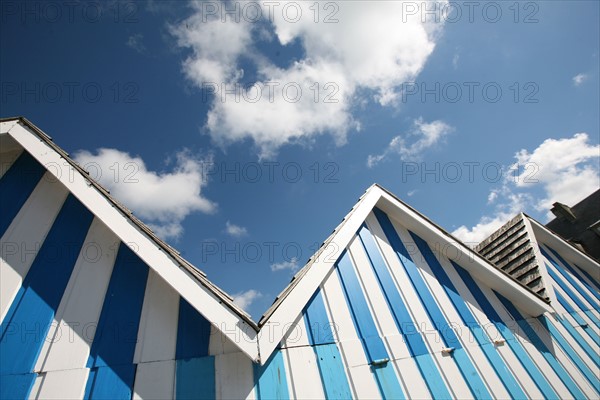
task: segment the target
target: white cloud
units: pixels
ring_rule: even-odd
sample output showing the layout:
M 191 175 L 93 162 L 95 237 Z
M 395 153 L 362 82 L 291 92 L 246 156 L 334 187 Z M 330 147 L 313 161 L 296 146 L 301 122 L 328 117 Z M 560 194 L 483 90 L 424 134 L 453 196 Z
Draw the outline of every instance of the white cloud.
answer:
M 193 3 L 193 15 L 179 25 L 170 27 L 179 47 L 191 49 L 191 54 L 183 64 L 183 71 L 195 86 L 202 87 L 208 82 L 216 83 L 216 95 L 208 113 L 206 128 L 214 141 L 222 145 L 251 138 L 257 146 L 261 157 L 272 157 L 279 147 L 288 143 L 310 143 L 319 135 L 330 134 L 338 145 L 343 144 L 349 131 L 360 127 L 352 114 L 352 107 L 364 98 L 364 92 L 383 105 L 392 105 L 398 100 L 400 84 L 415 79 L 434 48 L 442 23 L 422 22 L 422 12 L 406 15 L 402 1 L 372 1 L 332 2 L 330 7 L 319 4 L 320 14 L 316 18 L 313 2 L 278 2 L 272 19 L 267 18 L 274 2 L 261 2 L 264 23 L 250 23 L 247 18 L 207 19 L 198 3 Z M 282 45 L 300 44 L 304 50 L 303 58 L 283 67 L 274 65 L 255 46 L 257 41 L 264 40 L 266 27 L 274 32 L 274 38 Z M 241 101 L 236 102 L 233 95 L 226 95 L 222 88 L 235 89 L 244 73 L 240 65 L 240 58 L 252 62 L 256 68 L 257 84 L 248 92 L 242 91 Z M 297 22 L 283 17 L 283 10 L 301 6 L 301 17 Z M 323 23 L 328 16 L 339 21 L 334 23 Z M 289 83 L 287 101 L 282 90 Z M 232 9 L 236 2 L 228 2 L 227 8 Z M 303 89 L 296 97 L 296 87 Z
M 230 235 L 234 237 L 239 237 L 243 236 L 247 234 L 247 229 L 244 227 L 239 226 L 234 224 L 227 220 L 226 225 L 226 232 Z
M 216 204 L 203 197 L 201 192 L 206 183 L 202 173 L 202 161 L 194 158 L 186 151 L 177 154 L 175 164 L 170 171 L 164 171 L 160 172 L 148 170 L 142 158 L 115 149 L 101 148 L 94 154 L 88 151 L 78 151 L 74 156 L 75 160 L 89 172 L 91 177 L 97 180 L 105 187 L 110 190 L 112 195 L 120 201 L 151 227 L 158 235 L 164 238 L 177 238 L 182 234 L 183 230 L 181 223 L 190 214 L 198 211 L 209 214 L 215 210 Z
M 556 139 L 547 139 L 531 153 L 524 149 L 516 153 L 515 157 L 517 161 L 516 165 L 522 167 L 523 171 L 515 179 L 517 187 L 522 188 L 541 185 L 545 192 L 545 197 L 536 202 L 535 207 L 539 210 L 549 210 L 556 201 L 570 205 L 575 204 L 594 191 L 600 186 L 600 179 L 598 163 L 600 156 L 600 145 L 589 144 L 589 136 L 585 133 L 577 133 L 572 138 Z
M 247 310 L 253 302 L 257 299 L 262 297 L 263 295 L 262 293 L 253 289 L 248 290 L 234 294 L 232 296 L 236 305 L 245 310 Z
M 543 213 L 548 220 L 554 216 L 549 211 L 555 201 L 570 205 L 574 205 L 600 187 L 600 174 L 599 170 L 600 146 L 590 143 L 587 133 L 577 133 L 572 138 L 554 139 L 547 139 L 531 152 L 523 148 L 514 155 L 516 162 L 507 168 L 501 186 L 492 190 L 488 196 L 488 204 L 496 202 L 494 214 L 490 216 L 483 216 L 476 225 L 470 228 L 462 225 L 452 233 L 462 240 L 473 243 L 481 241 L 519 212 L 528 212 L 532 210 Z M 533 192 L 541 190 L 543 194 L 535 196 Z
M 271 271 L 275 272 L 277 271 L 288 270 L 292 272 L 296 272 L 299 268 L 299 266 L 298 261 L 296 257 L 294 257 L 288 261 L 283 261 L 279 263 L 275 263 L 271 265 Z
M 573 82 L 573 83 L 575 86 L 579 86 L 586 81 L 589 77 L 587 74 L 581 73 L 579 74 L 578 74 L 572 78 Z
M 437 120 L 425 123 L 421 117 L 413 121 L 413 129 L 407 134 L 397 136 L 393 138 L 384 152 L 378 155 L 369 155 L 367 161 L 368 167 L 372 167 L 388 157 L 392 154 L 398 154 L 404 161 L 418 159 L 424 151 L 438 143 L 440 140 L 453 131 L 453 128 L 441 120 Z M 417 137 L 411 144 L 407 139 Z
M 146 51 L 145 45 L 143 43 L 143 35 L 139 33 L 129 36 L 129 37 L 126 43 L 127 46 L 133 49 L 137 52 L 141 54 L 145 53 Z

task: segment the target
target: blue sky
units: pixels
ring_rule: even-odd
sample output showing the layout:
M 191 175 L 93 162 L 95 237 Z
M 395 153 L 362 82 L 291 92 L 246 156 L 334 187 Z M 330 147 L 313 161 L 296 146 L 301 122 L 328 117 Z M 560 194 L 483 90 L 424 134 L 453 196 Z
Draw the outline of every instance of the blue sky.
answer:
M 378 182 L 443 227 L 468 242 L 476 242 L 521 210 L 546 223 L 551 202 L 575 203 L 599 187 L 599 3 L 595 1 L 449 2 L 246 2 L 240 3 L 164 1 L 122 2 L 2 2 L 0 32 L 1 116 L 23 115 L 43 129 L 147 223 L 257 318 L 372 183 Z

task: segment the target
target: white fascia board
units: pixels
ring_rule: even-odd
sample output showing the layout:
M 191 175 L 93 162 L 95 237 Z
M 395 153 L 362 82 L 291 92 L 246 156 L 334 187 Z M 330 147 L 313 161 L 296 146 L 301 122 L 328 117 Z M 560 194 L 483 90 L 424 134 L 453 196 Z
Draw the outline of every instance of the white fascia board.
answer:
M 544 226 L 531 217 L 526 216 L 526 219 L 530 222 L 534 236 L 536 241 L 542 243 L 547 244 L 562 255 L 566 260 L 574 263 L 596 278 L 600 277 L 600 264 L 590 257 L 576 248 Z
M 288 330 L 293 327 L 294 322 L 315 292 L 334 267 L 335 263 L 343 252 L 379 199 L 383 192 L 378 187 L 374 186 L 369 189 L 345 222 L 326 245 L 325 251 L 321 252 L 310 268 L 269 317 L 261 329 L 258 340 L 261 363 L 264 364 Z
M 0 122 L 0 135 L 2 135 L 7 134 L 12 127 L 18 123 L 18 119 L 13 119 L 15 120 L 11 120 Z
M 384 192 L 377 206 L 387 213 L 391 217 L 398 220 L 404 226 L 417 234 L 435 248 L 431 249 L 440 253 L 463 267 L 473 276 L 512 301 L 523 311 L 532 316 L 538 316 L 546 312 L 553 312 L 551 306 L 529 290 L 489 263 L 481 256 L 422 216 L 386 192 Z
M 2 123 L 1 130 L 5 131 L 21 145 L 94 214 L 101 220 L 149 266 L 208 320 L 212 323 L 242 351 L 255 361 L 258 359 L 257 332 L 238 315 L 222 304 L 220 299 L 193 278 L 151 240 L 128 218 L 112 205 L 110 201 L 94 188 L 85 177 L 78 172 L 63 158 L 26 126 L 9 121 Z

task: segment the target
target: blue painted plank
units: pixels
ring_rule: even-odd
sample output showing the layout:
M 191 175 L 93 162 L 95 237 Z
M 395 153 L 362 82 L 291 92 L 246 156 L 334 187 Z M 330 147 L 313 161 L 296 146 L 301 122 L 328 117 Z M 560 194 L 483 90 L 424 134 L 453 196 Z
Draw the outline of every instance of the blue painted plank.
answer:
M 87 366 L 98 371 L 89 376 L 86 387 L 90 398 L 106 398 L 103 393 L 115 391 L 115 396 L 123 396 L 132 390 L 134 382 L 135 368 L 133 361 L 148 274 L 148 267 L 126 244 L 121 243 L 119 247 L 113 270 L 105 297 L 96 332 L 91 348 Z
M 337 269 L 348 306 L 356 329 L 366 351 L 369 363 L 378 360 L 389 358 L 388 354 L 380 337 L 371 314 L 348 253 L 344 252 L 337 264 Z
M 334 339 L 333 326 L 330 322 L 326 311 L 324 302 L 320 288 L 311 299 L 305 308 L 303 313 L 308 334 L 309 344 L 312 345 L 318 345 L 334 343 Z
M 590 307 L 586 304 L 570 289 L 559 275 L 554 272 L 552 267 L 548 266 L 547 270 L 552 279 L 556 282 L 574 303 L 579 307 L 579 311 L 585 312 L 591 320 L 596 324 L 596 326 L 600 327 L 600 320 L 594 315 L 590 312 Z
M 63 205 L 22 284 L 0 328 L 0 374 L 20 374 L 32 372 L 47 333 L 63 295 L 93 218 L 92 214 L 73 196 L 69 195 Z
M 546 246 L 561 263 L 577 278 L 578 282 L 587 288 L 592 294 L 596 299 L 600 301 L 600 292 L 596 289 L 600 289 L 599 287 L 595 288 L 584 279 L 581 277 L 580 272 L 586 275 L 591 282 L 597 283 L 587 272 L 583 270 L 578 267 L 574 267 L 564 260 L 560 254 L 550 247 Z
M 512 332 L 501 318 L 488 299 L 481 290 L 478 285 L 467 271 L 457 264 L 451 261 L 451 263 L 485 314 L 495 325 L 502 336 L 534 383 L 546 398 L 558 398 L 557 394 L 550 385 L 545 376 L 544 376 L 520 343 L 514 336 Z
M 502 383 L 513 398 L 525 398 L 526 395 L 502 358 L 494 347 L 485 345 L 491 343 L 488 338 L 461 296 L 442 266 L 434 255 L 430 248 L 424 240 L 414 233 L 410 232 L 422 255 L 424 256 L 434 275 L 443 287 L 445 292 L 454 306 L 464 324 L 471 332 Z
M 371 369 L 376 378 L 377 384 L 383 399 L 406 399 L 407 397 L 404 393 L 400 385 L 393 367 L 391 363 L 388 363 L 380 365 L 372 365 Z
M 442 338 L 445 346 L 455 348 L 452 354 L 452 356 L 469 387 L 473 395 L 478 398 L 490 398 L 491 396 L 486 386 L 479 373 L 463 348 L 458 338 L 452 329 L 448 329 L 450 326 L 423 279 L 387 215 L 382 211 L 375 207 L 374 212 L 390 244 L 394 250 L 425 310 L 431 320 Z
M 412 319 L 404 302 L 394 282 L 388 267 L 378 249 L 374 239 L 371 233 L 365 225 L 359 231 L 359 237 L 372 266 L 379 284 L 394 318 L 397 327 L 403 336 L 412 357 L 416 357 L 417 365 L 431 393 L 434 398 L 448 398 L 451 396 L 446 386 L 439 370 L 436 366 L 417 327 Z M 427 355 L 424 357 L 417 357 L 421 355 Z
M 600 372 L 600 361 L 598 353 L 598 346 L 595 351 L 585 340 L 582 336 L 569 322 L 569 321 L 558 315 L 556 316 L 557 320 L 568 332 L 595 364 Z
M 537 318 L 546 329 L 571 360 L 581 372 L 596 391 L 600 394 L 600 381 L 597 375 L 592 372 L 589 367 L 585 364 L 574 350 L 566 341 L 559 331 L 556 328 L 544 315 Z
M 582 328 L 591 339 L 600 347 L 600 337 L 583 319 L 573 308 L 559 292 L 555 290 L 555 294 L 559 302 L 565 309 L 575 320 Z
M 533 345 L 537 348 L 574 397 L 578 399 L 582 399 L 586 397 L 576 384 L 568 373 L 564 368 L 557 360 L 554 355 L 546 346 L 532 327 L 522 316 L 513 304 L 507 299 L 498 293 L 496 294 L 513 319 L 514 319 Z
M 28 374 L 5 375 L 0 375 L 0 399 L 4 400 L 13 399 L 27 399 L 34 384 L 37 374 L 33 373 L 26 373 Z
M 90 369 L 84 395 L 84 399 L 99 400 L 128 400 L 132 398 L 132 391 L 131 382 L 133 382 L 135 377 L 136 365 L 123 365 L 107 367 L 98 367 Z
M 209 355 L 209 344 L 211 329 L 210 322 L 206 319 L 182 297 L 180 297 L 179 313 L 177 337 L 176 352 L 176 359 L 183 359 L 203 357 Z
M 0 237 L 2 237 L 11 223 L 33 191 L 46 171 L 44 167 L 33 158 L 27 151 L 23 151 L 0 180 L 0 197 L 2 200 L 2 207 L 0 207 Z
M 314 350 L 316 354 L 318 367 L 326 398 L 329 399 L 348 399 L 352 398 L 352 394 L 345 371 L 341 356 L 338 348 L 336 344 L 315 345 Z
M 282 354 L 280 350 L 276 350 L 271 356 L 269 360 L 263 366 L 256 364 L 253 365 L 256 396 L 258 400 L 285 399 L 290 399 L 288 388 L 287 377 Z
M 578 282 L 557 263 L 544 249 L 540 247 L 541 252 L 560 274 L 565 278 L 594 309 L 600 310 L 600 303 L 592 298 L 587 292 L 583 290 L 583 286 L 581 281 Z M 562 280 L 560 280 L 561 287 L 566 286 Z M 589 309 L 589 307 L 586 307 L 581 310 Z M 547 268 L 550 272 L 551 268 Z M 594 293 L 594 291 L 591 292 Z
M 592 277 L 587 271 L 580 267 L 576 264 L 574 264 L 575 268 L 588 278 L 588 279 L 595 287 L 597 291 L 600 291 L 600 277 Z
M 204 357 L 176 360 L 176 394 L 175 398 L 178 400 L 187 399 L 191 400 L 200 399 L 216 399 L 215 369 L 215 361 L 213 356 Z

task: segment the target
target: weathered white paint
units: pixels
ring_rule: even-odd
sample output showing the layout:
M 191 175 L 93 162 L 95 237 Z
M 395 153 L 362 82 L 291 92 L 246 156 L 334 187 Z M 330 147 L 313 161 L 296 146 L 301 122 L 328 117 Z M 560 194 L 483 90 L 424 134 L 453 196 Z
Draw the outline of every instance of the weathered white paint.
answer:
M 174 398 L 175 364 L 175 360 L 164 360 L 166 361 L 147 362 L 141 363 L 137 365 L 133 395 L 133 399 L 141 399 L 148 400 L 153 399 L 158 400 Z
M 285 360 L 288 379 L 288 383 L 291 388 L 290 394 L 295 398 L 300 399 L 325 399 L 315 353 L 312 347 L 296 347 L 283 350 Z
M 177 337 L 179 305 L 180 297 L 156 272 L 150 269 L 147 282 L 134 357 L 134 363 L 142 363 L 156 361 L 171 360 L 175 359 L 175 353 Z
M 49 400 L 81 399 L 84 395 L 89 369 L 85 368 L 79 369 L 55 371 L 50 371 L 40 374 L 36 379 L 33 387 L 30 393 L 30 399 Z
M 244 354 L 240 352 L 224 354 L 215 356 L 216 386 L 216 397 L 222 399 L 246 399 L 250 400 L 255 399 L 254 383 L 253 378 L 253 365 L 249 358 Z

